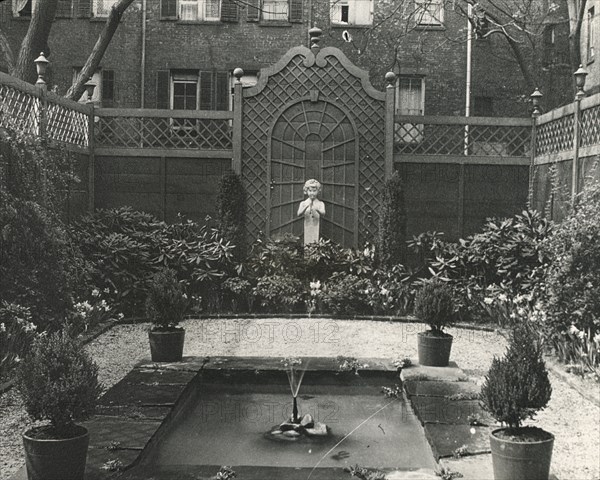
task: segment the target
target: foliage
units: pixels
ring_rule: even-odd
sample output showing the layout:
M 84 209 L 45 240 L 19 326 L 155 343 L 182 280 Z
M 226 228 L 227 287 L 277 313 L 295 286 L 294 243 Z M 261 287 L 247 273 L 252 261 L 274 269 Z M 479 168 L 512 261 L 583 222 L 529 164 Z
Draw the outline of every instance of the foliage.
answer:
M 355 477 L 361 480 L 385 480 L 387 473 L 374 469 L 365 468 L 357 464 L 353 466 L 345 467 L 345 470 L 353 477 Z
M 44 329 L 60 321 L 69 309 L 72 302 L 71 298 L 76 285 L 80 283 L 79 266 L 82 262 L 78 250 L 72 246 L 61 224 L 45 209 L 35 202 L 12 197 L 0 191 L 0 300 L 18 304 L 29 309 L 32 317 L 40 329 Z
M 227 466 L 221 466 L 219 470 L 216 475 L 211 479 L 214 480 L 233 480 L 237 475 L 237 474 L 231 467 Z
M 303 285 L 299 279 L 291 275 L 283 274 L 266 275 L 259 278 L 256 285 L 253 290 L 253 294 L 258 300 L 261 306 L 268 311 L 279 312 L 292 312 L 298 308 L 304 301 L 304 290 Z
M 93 215 L 85 216 L 71 226 L 71 234 L 91 266 L 91 282 L 101 290 L 110 289 L 109 302 L 126 314 L 134 314 L 141 311 L 153 273 L 163 268 L 173 268 L 188 290 L 208 300 L 218 289 L 220 281 L 231 268 L 232 246 L 221 237 L 217 230 L 182 218 L 171 224 L 167 224 L 146 213 L 134 211 L 130 208 L 99 210 Z
M 23 398 L 26 411 L 35 420 L 49 420 L 53 429 L 53 433 L 59 438 L 69 437 L 76 422 L 84 420 L 93 414 L 102 389 L 98 381 L 98 368 L 86 354 L 81 344 L 64 332 L 57 332 L 40 336 L 36 339 L 31 351 L 20 364 L 17 380 L 18 388 Z
M 567 369 L 572 372 L 584 376 L 591 374 L 596 381 L 600 382 L 600 333 L 596 333 L 593 337 L 589 337 L 586 332 L 578 329 L 575 325 L 571 325 L 568 331 L 559 336 L 555 336 L 551 342 L 559 359 L 563 362 L 567 364 Z
M 29 308 L 20 306 L 20 305 L 3 301 L 0 304 L 0 383 L 8 380 L 11 378 L 15 368 L 26 353 L 36 336 L 36 327 L 32 322 L 31 314 Z
M 379 218 L 378 247 L 378 254 L 381 264 L 388 267 L 405 263 L 406 233 L 406 208 L 402 181 L 397 171 L 386 181 L 383 190 L 382 206 Z
M 246 195 L 244 186 L 240 176 L 232 172 L 228 172 L 221 178 L 217 200 L 217 204 L 219 228 L 220 234 L 224 240 L 234 246 L 233 257 L 235 261 L 240 262 L 246 259 L 248 246 L 247 245 L 246 218 Z
M 443 328 L 452 323 L 455 313 L 455 304 L 451 288 L 446 284 L 438 280 L 434 280 L 425 283 L 416 293 L 414 307 L 414 313 L 417 318 L 424 323 L 428 324 L 431 330 L 435 332 L 441 332 Z
M 371 310 L 369 292 L 371 285 L 369 280 L 350 273 L 339 272 L 332 275 L 322 295 L 322 302 L 325 309 L 336 315 L 350 315 L 370 313 Z
M 412 277 L 404 266 L 399 264 L 385 269 L 378 269 L 373 272 L 372 283 L 368 291 L 369 303 L 375 314 L 379 314 L 395 316 L 407 315 L 412 311 L 414 300 L 414 289 L 411 282 Z
M 545 328 L 548 339 L 554 342 L 559 341 L 562 335 L 569 330 L 572 323 L 579 330 L 585 331 L 588 338 L 592 338 L 596 333 L 600 333 L 600 186 L 596 185 L 586 188 L 577 207 L 563 222 L 556 226 L 555 234 L 544 242 L 544 251 L 551 260 L 545 270 L 545 281 L 546 289 L 544 297 L 548 318 Z
M 512 428 L 520 427 L 523 421 L 528 418 L 533 418 L 537 412 L 545 407 L 549 401 L 552 391 L 545 364 L 542 355 L 542 348 L 540 338 L 534 330 L 535 326 L 525 321 L 515 325 L 512 331 L 508 348 L 503 358 L 495 357 L 482 386 L 480 399 L 483 407 L 488 410 L 496 420 L 505 424 Z
M 186 310 L 189 304 L 188 298 L 184 287 L 177 279 L 175 270 L 164 268 L 155 273 L 149 286 L 146 302 L 146 312 L 149 319 L 154 325 L 154 330 L 170 330 L 175 328 L 183 318 Z
M 73 311 L 69 315 L 66 323 L 66 327 L 72 336 L 80 335 L 97 327 L 112 318 L 123 319 L 123 313 L 116 313 L 103 296 L 107 296 L 111 292 L 108 288 L 101 292 L 98 288 L 93 288 L 87 297 L 76 302 L 73 307 Z

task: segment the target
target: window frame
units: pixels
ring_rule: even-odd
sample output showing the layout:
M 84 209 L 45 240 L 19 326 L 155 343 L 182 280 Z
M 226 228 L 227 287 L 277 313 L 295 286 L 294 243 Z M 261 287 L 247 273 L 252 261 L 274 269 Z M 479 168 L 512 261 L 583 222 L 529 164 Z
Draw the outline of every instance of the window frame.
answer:
M 402 74 L 397 76 L 396 87 L 396 94 L 394 110 L 396 115 L 401 116 L 423 116 L 425 113 L 425 91 L 426 87 L 425 76 L 413 74 Z M 420 95 L 419 104 L 420 102 L 419 114 L 402 112 L 400 103 L 402 86 L 402 80 L 414 81 L 419 83 Z M 403 144 L 418 144 L 422 142 L 424 138 L 424 124 L 410 123 L 395 123 L 395 136 L 401 138 Z
M 207 3 L 215 0 L 177 0 L 177 19 L 182 22 L 198 22 L 217 23 L 221 21 L 221 14 L 222 4 L 221 0 L 216 0 L 217 6 L 217 12 L 216 16 L 207 16 Z M 196 18 L 192 19 L 187 18 L 183 18 L 182 11 L 182 7 L 184 4 L 191 5 L 196 4 Z
M 116 4 L 118 0 L 92 0 L 92 16 L 96 18 L 108 18 L 110 11 L 115 4 Z M 98 4 L 101 3 L 107 3 L 109 4 L 107 8 L 106 7 L 106 12 L 100 13 L 98 13 Z
M 95 83 L 94 91 L 92 97 L 92 101 L 95 105 L 100 106 L 102 105 L 102 84 L 103 86 L 102 77 L 102 69 L 98 68 L 91 77 L 91 81 Z M 75 82 L 81 71 L 83 67 L 73 67 L 73 77 L 72 82 Z M 87 91 L 84 91 L 82 95 L 78 101 L 78 103 L 88 103 L 88 96 Z
M 33 11 L 34 11 L 36 4 L 37 0 L 29 0 L 31 1 L 31 5 L 30 12 L 28 15 L 20 15 L 19 10 L 17 10 L 17 5 L 19 0 L 12 0 L 12 14 L 13 18 L 20 18 L 31 19 Z M 27 6 L 28 0 L 24 5 L 23 9 Z
M 260 14 L 261 22 L 268 23 L 290 23 L 290 16 L 291 6 L 289 0 L 261 0 L 261 9 Z M 269 12 L 267 12 L 267 1 L 274 4 L 285 5 L 285 16 L 272 18 L 268 18 L 264 15 Z M 279 15 L 279 13 L 273 13 L 273 15 Z
M 374 9 L 374 0 L 330 0 L 329 10 L 329 14 L 331 25 L 333 26 L 354 27 L 369 26 L 373 25 Z M 355 6 L 359 1 L 368 1 L 369 5 L 369 9 L 368 18 L 364 19 L 365 18 L 356 19 L 357 14 L 356 12 L 361 10 Z M 348 20 L 344 21 L 336 17 L 344 17 L 344 7 L 347 7 L 346 14 Z M 360 13 L 361 17 L 365 14 Z
M 443 27 L 445 14 L 444 4 L 444 0 L 415 0 L 416 23 L 418 27 Z M 434 11 L 432 14 L 431 7 L 436 6 Z

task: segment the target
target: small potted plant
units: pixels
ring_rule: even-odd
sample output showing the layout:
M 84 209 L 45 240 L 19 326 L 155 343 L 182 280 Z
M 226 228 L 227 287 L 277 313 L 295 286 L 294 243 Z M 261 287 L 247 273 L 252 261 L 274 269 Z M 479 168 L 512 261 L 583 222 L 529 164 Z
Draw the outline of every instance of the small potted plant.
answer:
M 46 421 L 46 424 L 29 429 L 23 435 L 28 480 L 83 480 L 84 476 L 89 438 L 88 429 L 75 423 L 86 419 L 93 414 L 102 391 L 102 387 L 98 381 L 98 368 L 83 350 L 80 342 L 72 338 L 65 332 L 57 332 L 49 335 L 39 336 L 34 343 L 30 352 L 20 364 L 17 376 L 17 387 L 23 398 L 25 408 L 32 419 Z
M 429 326 L 429 330 L 418 333 L 418 357 L 420 365 L 444 367 L 448 366 L 453 337 L 442 329 L 452 323 L 455 312 L 455 304 L 451 288 L 446 284 L 438 280 L 426 282 L 415 296 L 414 313 L 419 320 Z
M 536 413 L 547 405 L 552 391 L 546 367 L 542 357 L 542 348 L 539 337 L 529 324 L 526 322 L 513 327 L 508 348 L 503 358 L 494 358 L 480 393 L 481 404 L 499 422 L 506 427 L 491 431 L 490 438 L 494 475 L 495 480 L 548 480 L 554 436 L 541 428 L 521 425 L 525 419 L 533 418 Z
M 177 281 L 175 270 L 170 269 L 162 269 L 153 276 L 146 301 L 146 313 L 153 325 L 149 332 L 150 349 L 152 361 L 157 362 L 177 362 L 182 360 L 185 331 L 179 324 L 183 318 L 189 302 L 183 285 Z

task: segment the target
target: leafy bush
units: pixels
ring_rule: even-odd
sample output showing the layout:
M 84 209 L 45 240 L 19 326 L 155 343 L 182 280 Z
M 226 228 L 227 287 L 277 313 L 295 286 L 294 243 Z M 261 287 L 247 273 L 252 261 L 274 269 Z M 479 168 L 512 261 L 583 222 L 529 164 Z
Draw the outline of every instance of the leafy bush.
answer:
M 0 384 L 12 378 L 14 370 L 20 360 L 29 350 L 31 344 L 36 336 L 36 331 L 37 327 L 32 323 L 31 315 L 29 309 L 16 304 L 5 302 L 0 302 Z
M 276 312 L 293 312 L 303 303 L 305 295 L 304 288 L 301 282 L 297 278 L 290 275 L 282 274 L 270 276 L 270 275 L 259 278 L 256 285 L 253 290 L 253 294 L 258 300 L 261 306 L 269 311 Z
M 63 332 L 56 332 L 37 338 L 30 352 L 21 363 L 17 379 L 18 388 L 23 398 L 25 409 L 34 420 L 49 420 L 51 425 L 51 436 L 58 438 L 68 438 L 74 433 L 75 422 L 86 420 L 95 410 L 102 388 L 98 381 L 98 368 L 86 354 L 81 344 Z
M 378 249 L 379 259 L 382 265 L 390 267 L 394 265 L 405 263 L 406 233 L 406 209 L 402 182 L 397 171 L 387 180 L 384 186 L 382 204 L 382 209 L 379 218 Z
M 177 281 L 176 273 L 174 270 L 165 268 L 157 272 L 153 277 L 149 287 L 146 303 L 146 312 L 149 319 L 154 325 L 154 330 L 173 330 L 183 318 L 189 303 L 187 295 L 182 284 Z
M 199 295 L 207 302 L 219 291 L 219 284 L 231 269 L 232 246 L 221 237 L 217 230 L 188 220 L 168 224 L 159 221 L 151 215 L 126 208 L 100 211 L 82 218 L 71 226 L 71 234 L 92 266 L 91 282 L 102 290 L 110 290 L 110 302 L 125 314 L 136 315 L 142 310 L 152 276 L 160 268 L 173 268 L 188 291 Z
M 581 201 L 575 210 L 561 223 L 556 226 L 554 235 L 544 242 L 544 253 L 553 260 L 545 271 L 545 303 L 548 318 L 545 326 L 547 338 L 553 342 L 560 342 L 563 334 L 569 331 L 571 323 L 579 330 L 584 331 L 589 339 L 600 332 L 600 187 L 597 185 L 584 190 Z
M 18 304 L 29 309 L 33 319 L 41 330 L 61 321 L 72 304 L 72 295 L 76 285 L 81 283 L 79 265 L 83 262 L 77 249 L 73 247 L 59 221 L 40 205 L 32 201 L 12 197 L 0 191 L 0 301 Z
M 453 320 L 455 312 L 455 303 L 453 297 L 452 289 L 446 284 L 437 280 L 433 280 L 425 283 L 416 293 L 414 304 L 414 313 L 417 318 L 428 325 L 433 332 L 441 333 L 443 328 L 451 324 Z
M 496 420 L 505 424 L 512 428 L 520 427 L 523 421 L 528 418 L 533 418 L 537 412 L 545 407 L 549 401 L 552 391 L 546 368 L 542 356 L 542 349 L 540 340 L 529 323 L 525 322 L 514 326 L 507 351 L 503 358 L 494 358 L 481 390 L 480 398 L 483 407 L 488 410 Z
M 91 330 L 106 322 L 111 318 L 122 319 L 124 314 L 115 312 L 111 306 L 103 296 L 108 296 L 111 290 L 107 289 L 101 292 L 98 288 L 93 288 L 88 296 L 76 302 L 73 307 L 73 311 L 69 315 L 66 324 L 66 328 L 71 336 L 76 336 L 82 334 Z
M 369 291 L 371 287 L 370 281 L 353 274 L 349 274 L 340 272 L 333 275 L 329 280 L 322 294 L 322 301 L 324 308 L 332 313 L 342 315 L 366 314 L 371 312 Z
M 217 198 L 218 212 L 219 231 L 224 240 L 235 247 L 233 253 L 234 258 L 237 262 L 241 262 L 245 260 L 247 255 L 246 210 L 246 197 L 245 190 L 241 177 L 233 172 L 228 172 L 221 179 L 219 187 L 219 193 Z
M 372 285 L 369 291 L 369 303 L 375 314 L 392 315 L 406 315 L 412 312 L 413 308 L 415 291 L 411 281 L 411 276 L 403 265 L 398 264 L 386 269 L 378 269 L 373 272 L 373 280 Z

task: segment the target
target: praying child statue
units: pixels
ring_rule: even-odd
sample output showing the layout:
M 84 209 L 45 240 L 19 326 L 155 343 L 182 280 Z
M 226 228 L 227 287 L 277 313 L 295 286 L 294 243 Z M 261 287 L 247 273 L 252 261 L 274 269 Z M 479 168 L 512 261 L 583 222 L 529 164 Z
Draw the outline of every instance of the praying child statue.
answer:
M 303 193 L 309 197 L 301 202 L 298 209 L 298 216 L 304 215 L 304 245 L 319 241 L 319 235 L 320 217 L 325 215 L 325 206 L 323 202 L 316 197 L 321 193 L 322 188 L 321 183 L 314 179 L 310 179 L 305 182 Z

